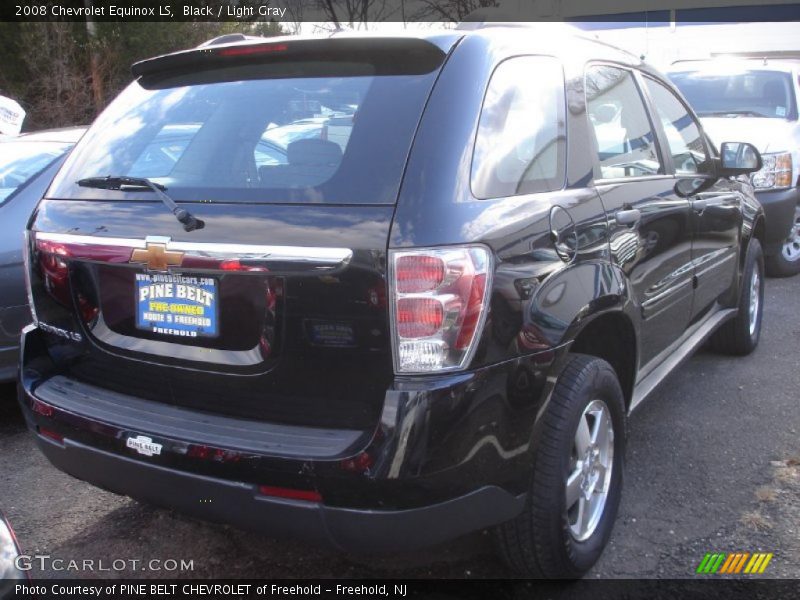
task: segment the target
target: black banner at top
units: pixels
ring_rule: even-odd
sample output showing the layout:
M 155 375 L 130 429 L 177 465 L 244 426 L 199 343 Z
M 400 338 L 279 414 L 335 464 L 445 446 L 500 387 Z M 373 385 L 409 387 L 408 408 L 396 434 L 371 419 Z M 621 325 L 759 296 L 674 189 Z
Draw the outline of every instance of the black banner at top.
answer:
M 751 0 L 669 0 L 657 4 L 640 0 L 596 0 L 590 3 L 564 0 L 145 0 L 4 0 L 0 5 L 0 21 L 79 21 L 92 20 L 100 22 L 149 21 L 172 22 L 187 21 L 210 22 L 227 22 L 240 21 L 285 23 L 328 22 L 345 27 L 366 23 L 392 22 L 399 23 L 435 22 L 454 23 L 465 21 L 501 22 L 567 21 L 661 23 L 684 22 L 769 22 L 800 21 L 800 4 L 795 1 L 771 0 L 757 5 Z

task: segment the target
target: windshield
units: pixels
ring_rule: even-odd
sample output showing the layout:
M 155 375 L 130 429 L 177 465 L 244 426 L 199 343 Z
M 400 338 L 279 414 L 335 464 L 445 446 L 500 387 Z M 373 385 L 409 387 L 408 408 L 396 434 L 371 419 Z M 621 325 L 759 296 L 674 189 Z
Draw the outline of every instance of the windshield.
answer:
M 295 62 L 276 65 L 259 65 L 211 70 L 164 78 L 155 83 L 135 82 L 107 109 L 83 139 L 52 186 L 49 198 L 121 198 L 125 192 L 81 188 L 74 184 L 79 179 L 104 175 L 146 177 L 166 187 L 170 196 L 178 201 L 339 203 L 354 204 L 394 204 L 408 151 L 436 72 L 421 74 L 378 74 L 369 63 L 328 63 L 322 68 L 316 63 Z
M 0 142 L 0 203 L 4 202 L 16 189 L 41 171 L 70 148 L 72 144 L 59 142 L 37 142 L 17 140 Z
M 749 69 L 726 72 L 701 70 L 671 73 L 669 77 L 691 104 L 700 117 L 709 116 L 732 117 L 743 116 L 769 118 L 797 119 L 797 113 L 790 74 L 782 71 Z

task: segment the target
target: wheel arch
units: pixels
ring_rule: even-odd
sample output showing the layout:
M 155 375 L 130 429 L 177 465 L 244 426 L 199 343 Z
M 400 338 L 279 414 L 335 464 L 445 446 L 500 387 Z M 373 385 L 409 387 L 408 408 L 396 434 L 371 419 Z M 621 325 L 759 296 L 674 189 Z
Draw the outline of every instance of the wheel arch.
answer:
M 638 340 L 635 327 L 630 317 L 622 310 L 614 310 L 597 314 L 591 319 L 584 323 L 576 333 L 570 347 L 570 352 L 590 355 L 604 360 L 610 364 L 617 375 L 624 395 L 626 409 L 629 408 L 633 394 L 638 366 Z
M 552 341 L 554 346 L 564 347 L 570 352 L 582 353 L 604 359 L 612 366 L 617 374 L 625 396 L 626 409 L 631 400 L 639 362 L 638 310 L 625 274 L 615 265 L 602 261 L 572 266 L 547 281 L 538 291 L 539 300 L 534 301 L 534 306 L 541 307 L 542 319 L 547 316 L 550 323 L 561 323 Z M 569 296 L 569 301 L 549 301 L 553 292 L 563 285 L 564 291 L 560 298 Z M 563 358 L 553 365 L 550 375 L 554 380 L 560 375 L 563 364 Z
M 744 269 L 746 258 L 747 247 L 751 239 L 757 239 L 764 248 L 766 241 L 766 221 L 763 212 L 759 212 L 754 218 L 750 234 L 747 238 L 743 238 L 742 243 L 742 247 L 740 253 L 740 265 L 741 269 Z

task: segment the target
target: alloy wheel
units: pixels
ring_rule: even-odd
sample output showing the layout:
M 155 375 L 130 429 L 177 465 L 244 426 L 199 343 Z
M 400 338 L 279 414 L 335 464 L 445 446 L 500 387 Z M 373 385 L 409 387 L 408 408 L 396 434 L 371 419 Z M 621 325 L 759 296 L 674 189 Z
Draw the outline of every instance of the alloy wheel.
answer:
M 791 230 L 785 241 L 781 251 L 785 260 L 791 262 L 800 260 L 800 209 L 797 209 L 795 213 L 795 219 Z
M 586 540 L 594 533 L 600 521 L 609 495 L 614 456 L 614 429 L 609 408 L 603 400 L 595 399 L 588 404 L 581 415 L 574 437 L 569 472 L 566 483 L 566 507 L 571 535 L 578 541 Z
M 757 262 L 753 267 L 750 284 L 749 303 L 749 332 L 751 337 L 755 335 L 758 322 L 759 314 L 761 279 L 760 271 Z

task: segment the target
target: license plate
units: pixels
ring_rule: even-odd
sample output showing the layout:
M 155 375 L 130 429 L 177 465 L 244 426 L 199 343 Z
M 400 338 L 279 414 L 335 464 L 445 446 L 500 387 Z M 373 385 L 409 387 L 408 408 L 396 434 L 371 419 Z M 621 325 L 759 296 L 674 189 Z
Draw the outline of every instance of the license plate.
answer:
M 174 337 L 216 337 L 218 333 L 218 282 L 212 278 L 159 274 L 138 273 L 136 277 L 136 324 L 137 328 L 154 333 Z

